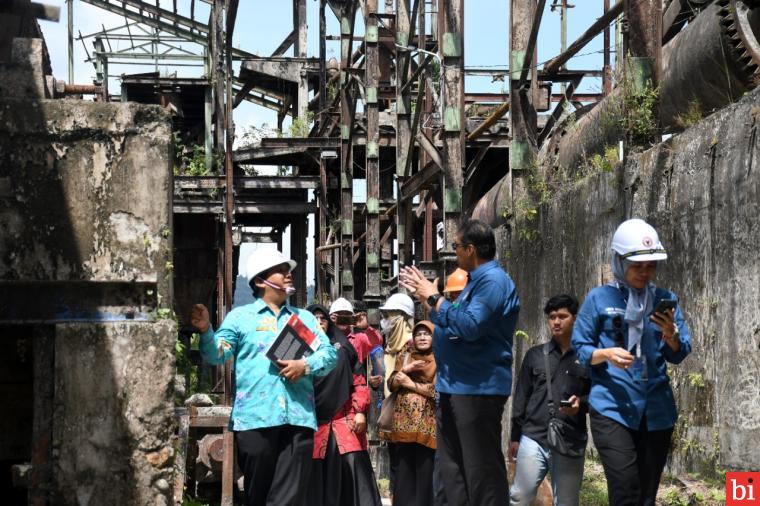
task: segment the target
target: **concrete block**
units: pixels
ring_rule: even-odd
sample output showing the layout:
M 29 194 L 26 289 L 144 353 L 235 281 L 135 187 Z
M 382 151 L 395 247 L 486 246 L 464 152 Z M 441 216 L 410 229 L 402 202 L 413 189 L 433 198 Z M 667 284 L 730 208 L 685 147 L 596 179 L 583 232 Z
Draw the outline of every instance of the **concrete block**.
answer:
M 64 505 L 88 505 L 103 504 L 145 506 L 172 502 L 169 487 L 160 486 L 160 480 L 172 481 L 174 449 L 170 443 L 174 424 L 174 344 L 177 328 L 172 320 L 160 320 L 154 323 L 85 324 L 81 323 L 56 325 L 55 368 L 55 386 L 52 451 L 55 480 L 54 503 Z

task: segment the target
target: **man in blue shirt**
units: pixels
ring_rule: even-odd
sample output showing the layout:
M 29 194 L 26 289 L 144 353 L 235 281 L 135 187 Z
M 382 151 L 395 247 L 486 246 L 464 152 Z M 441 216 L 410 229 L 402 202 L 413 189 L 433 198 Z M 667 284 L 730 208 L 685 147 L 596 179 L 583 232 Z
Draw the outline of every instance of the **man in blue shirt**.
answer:
M 232 310 L 215 334 L 211 328 L 207 309 L 199 303 L 192 308 L 191 322 L 201 333 L 200 351 L 206 361 L 216 365 L 234 357 L 235 383 L 235 398 L 229 425 L 234 432 L 239 466 L 244 474 L 246 506 L 302 506 L 306 504 L 316 419 L 312 378 L 326 375 L 335 365 L 337 355 L 312 313 L 289 306 L 286 299 L 293 293 L 292 271 L 297 263 L 284 257 L 279 251 L 257 250 L 250 255 L 247 264 L 247 275 L 256 300 L 252 303 Z M 282 360 L 275 364 L 264 354 L 293 313 L 317 336 L 311 355 L 298 360 Z
M 430 319 L 436 326 L 433 345 L 438 371 L 436 387 L 440 394 L 438 414 L 438 451 L 448 504 L 475 506 L 507 505 L 508 488 L 504 456 L 501 447 L 501 422 L 504 406 L 511 391 L 512 377 L 512 342 L 520 306 L 514 283 L 495 260 L 496 248 L 494 234 L 488 225 L 478 220 L 469 220 L 461 225 L 452 247 L 456 253 L 458 266 L 469 273 L 468 283 L 454 304 L 446 300 L 438 293 L 435 284 L 427 280 L 416 267 L 405 267 L 400 274 L 401 282 L 430 312 Z

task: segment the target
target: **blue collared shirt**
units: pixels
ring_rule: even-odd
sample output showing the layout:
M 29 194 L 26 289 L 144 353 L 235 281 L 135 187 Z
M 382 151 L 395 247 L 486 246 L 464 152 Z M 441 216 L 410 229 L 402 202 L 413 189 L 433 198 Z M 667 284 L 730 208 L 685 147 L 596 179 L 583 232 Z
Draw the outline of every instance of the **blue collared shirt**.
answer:
M 635 381 L 633 368 L 623 369 L 615 367 L 606 361 L 591 367 L 592 386 L 589 401 L 593 409 L 633 430 L 639 429 L 642 418 L 646 413 L 647 429 L 652 430 L 663 430 L 674 426 L 677 419 L 677 410 L 667 371 L 666 361 L 678 364 L 691 352 L 691 338 L 681 310 L 678 306 L 675 312 L 675 322 L 679 330 L 681 346 L 678 352 L 674 352 L 664 341 L 659 327 L 650 320 L 650 314 L 645 315 L 644 328 L 641 343 L 641 355 L 646 357 L 648 381 Z M 572 337 L 572 344 L 582 364 L 589 365 L 592 353 L 598 349 L 620 346 L 620 339 L 627 339 L 628 327 L 624 319 L 628 293 L 627 289 L 606 285 L 593 289 L 587 296 L 577 316 Z M 656 287 L 652 294 L 654 307 L 663 299 L 677 298 L 671 291 Z
M 467 285 L 455 303 L 447 301 L 442 302 L 438 311 L 431 310 L 430 319 L 436 326 L 433 342 L 434 353 L 438 367 L 437 391 L 450 394 L 479 395 L 510 395 L 512 379 L 512 352 L 513 336 L 519 312 L 520 306 L 514 283 L 497 262 L 493 260 L 481 265 L 469 273 Z
M 214 333 L 211 327 L 201 335 L 200 350 L 204 359 L 211 364 L 220 364 L 234 357 L 236 392 L 229 426 L 231 430 L 239 431 L 283 425 L 303 426 L 316 430 L 316 422 L 312 376 L 320 377 L 325 375 L 336 365 L 336 351 L 320 328 L 316 319 L 310 312 L 285 305 L 281 309 L 279 315 L 275 315 L 271 308 L 258 298 L 253 303 L 234 309 L 227 315 L 219 329 Z M 294 312 L 316 336 L 320 342 L 315 352 L 305 359 L 311 369 L 311 375 L 306 375 L 293 384 L 279 374 L 279 368 L 266 357 L 265 351 Z

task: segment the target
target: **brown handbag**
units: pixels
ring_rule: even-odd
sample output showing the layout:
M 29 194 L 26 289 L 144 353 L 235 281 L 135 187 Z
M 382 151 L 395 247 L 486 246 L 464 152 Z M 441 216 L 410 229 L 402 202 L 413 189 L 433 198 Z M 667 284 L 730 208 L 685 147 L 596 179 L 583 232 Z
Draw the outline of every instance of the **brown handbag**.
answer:
M 377 422 L 377 430 L 380 432 L 391 432 L 393 428 L 393 424 L 395 407 L 395 403 L 397 396 L 397 391 L 395 391 L 383 400 L 381 410 Z M 409 354 L 407 351 L 404 358 L 403 366 L 406 366 L 409 358 Z

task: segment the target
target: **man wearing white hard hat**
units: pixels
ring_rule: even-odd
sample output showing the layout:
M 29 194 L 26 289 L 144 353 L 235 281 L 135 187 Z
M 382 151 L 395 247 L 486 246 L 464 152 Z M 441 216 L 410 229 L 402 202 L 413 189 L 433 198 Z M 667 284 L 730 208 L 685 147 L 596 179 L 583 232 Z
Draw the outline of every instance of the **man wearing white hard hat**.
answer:
M 600 455 L 607 480 L 610 505 L 654 505 L 661 475 L 665 465 L 677 412 L 665 362 L 679 364 L 691 352 L 691 338 L 675 294 L 652 283 L 655 272 L 668 256 L 654 228 L 639 218 L 624 221 L 617 229 L 612 240 L 612 281 L 589 292 L 578 314 L 572 335 L 572 344 L 582 365 L 590 365 L 592 385 L 589 397 L 591 428 L 595 446 Z
M 219 365 L 234 358 L 236 393 L 229 424 L 235 435 L 238 463 L 244 474 L 246 506 L 265 506 L 282 505 L 303 506 L 307 504 L 308 485 L 316 421 L 312 378 L 326 375 L 335 366 L 336 352 L 311 312 L 291 307 L 286 300 L 295 292 L 291 273 L 297 263 L 275 250 L 257 249 L 250 255 L 246 264 L 246 275 L 256 298 L 253 303 L 231 310 L 215 334 L 210 324 L 208 311 L 201 303 L 193 306 L 190 322 L 201 332 L 200 351 L 205 361 Z M 293 313 L 317 336 L 318 344 L 312 354 L 300 360 L 280 360 L 276 365 L 264 354 Z

